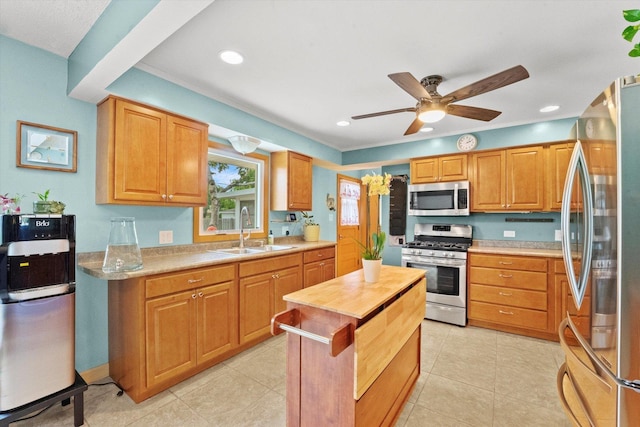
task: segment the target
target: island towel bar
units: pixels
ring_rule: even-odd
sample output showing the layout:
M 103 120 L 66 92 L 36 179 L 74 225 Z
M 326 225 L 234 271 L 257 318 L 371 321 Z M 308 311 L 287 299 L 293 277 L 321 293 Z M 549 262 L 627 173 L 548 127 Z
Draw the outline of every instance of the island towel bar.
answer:
M 352 344 L 353 340 L 352 325 L 348 322 L 332 332 L 330 337 L 327 337 L 303 330 L 295 326 L 300 324 L 300 312 L 296 309 L 291 309 L 274 315 L 271 321 L 271 332 L 274 336 L 284 332 L 288 332 L 329 345 L 329 352 L 332 357 L 335 357 Z

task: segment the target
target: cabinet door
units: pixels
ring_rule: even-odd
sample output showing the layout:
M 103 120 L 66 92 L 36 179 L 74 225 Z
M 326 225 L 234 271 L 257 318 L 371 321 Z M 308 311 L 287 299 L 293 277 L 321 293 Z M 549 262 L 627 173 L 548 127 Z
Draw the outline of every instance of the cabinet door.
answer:
M 146 301 L 146 345 L 147 387 L 150 387 L 188 371 L 195 367 L 197 362 L 196 351 L 196 291 L 187 291 Z
M 467 155 L 457 155 L 453 156 L 439 157 L 439 181 L 451 181 L 466 180 L 468 176 L 467 167 Z
M 115 129 L 114 169 L 114 187 L 113 196 L 116 201 L 120 200 L 125 201 L 130 200 L 156 202 L 162 202 L 161 196 L 166 192 L 166 115 L 158 111 L 135 104 L 131 104 L 121 100 L 116 100 Z
M 176 203 L 196 205 L 206 205 L 207 175 L 207 129 L 205 125 L 174 116 L 167 116 L 167 148 L 166 155 L 167 179 L 166 194 L 166 201 L 170 203 Z
M 439 177 L 438 164 L 438 159 L 434 157 L 429 158 L 417 159 L 412 159 L 410 163 L 410 167 L 411 183 L 413 184 L 437 182 Z
M 335 277 L 335 258 L 319 261 L 307 264 L 304 265 L 304 288 L 309 287 L 331 279 Z
M 505 177 L 505 152 L 502 150 L 472 154 L 473 179 L 471 182 L 471 188 L 472 210 L 477 211 L 489 211 L 502 210 L 506 207 L 505 196 L 505 190 L 506 186 Z
M 286 310 L 286 303 L 283 299 L 283 296 L 296 291 L 302 289 L 303 285 L 303 281 L 300 267 L 293 267 L 286 269 L 280 270 L 274 273 L 275 277 L 274 286 L 274 295 L 275 297 L 274 314 Z
M 239 297 L 240 321 L 239 325 L 240 335 L 240 344 L 242 344 L 270 334 L 270 322 L 274 312 L 274 308 L 273 304 L 274 300 L 273 285 L 274 278 L 272 273 L 266 273 L 240 279 L 239 285 L 240 293 Z
M 198 298 L 198 317 L 197 328 L 198 340 L 197 357 L 198 363 L 208 360 L 235 348 L 238 344 L 238 335 L 237 288 L 232 281 L 222 283 L 197 290 Z
M 507 192 L 506 196 L 507 210 L 532 210 L 541 211 L 544 207 L 544 167 L 543 148 L 539 146 L 516 149 L 512 149 L 506 150 L 506 165 L 507 179 L 506 188 Z
M 289 152 L 288 189 L 288 205 L 290 210 L 312 210 L 312 163 L 311 158 L 293 152 Z
M 549 166 L 548 170 L 549 180 L 548 190 L 549 210 L 560 210 L 562 206 L 562 198 L 568 166 L 573 151 L 574 143 L 568 143 L 566 144 L 554 144 L 549 147 Z M 572 196 L 572 208 L 578 208 L 578 201 L 579 187 L 574 186 Z

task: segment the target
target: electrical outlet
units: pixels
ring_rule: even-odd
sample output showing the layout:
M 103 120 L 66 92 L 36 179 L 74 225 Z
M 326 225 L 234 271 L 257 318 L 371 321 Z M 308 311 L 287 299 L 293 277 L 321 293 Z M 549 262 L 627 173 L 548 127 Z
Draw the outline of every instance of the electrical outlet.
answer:
M 503 234 L 504 237 L 515 237 L 516 235 L 515 231 L 511 230 L 505 230 Z
M 289 226 L 282 226 L 282 235 L 284 236 L 288 235 L 289 231 Z
M 555 241 L 561 241 L 562 239 L 562 230 L 555 230 Z
M 173 232 L 174 231 L 170 230 L 159 231 L 159 244 L 169 244 L 173 243 Z

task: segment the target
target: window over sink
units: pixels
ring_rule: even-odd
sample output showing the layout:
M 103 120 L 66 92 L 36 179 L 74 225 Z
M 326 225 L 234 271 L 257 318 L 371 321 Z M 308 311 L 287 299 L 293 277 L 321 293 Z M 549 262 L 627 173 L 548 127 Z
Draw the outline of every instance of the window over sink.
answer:
M 234 240 L 238 239 L 241 227 L 241 220 L 245 233 L 251 230 L 251 236 L 257 238 L 266 237 L 266 232 L 268 216 L 266 193 L 268 186 L 266 170 L 268 165 L 268 157 L 257 153 L 242 155 L 229 147 L 221 144 L 210 142 L 207 159 L 208 185 L 207 204 L 203 207 L 194 207 L 193 214 L 193 242 L 200 242 Z M 244 207 L 249 211 L 249 218 L 241 216 L 241 212 Z

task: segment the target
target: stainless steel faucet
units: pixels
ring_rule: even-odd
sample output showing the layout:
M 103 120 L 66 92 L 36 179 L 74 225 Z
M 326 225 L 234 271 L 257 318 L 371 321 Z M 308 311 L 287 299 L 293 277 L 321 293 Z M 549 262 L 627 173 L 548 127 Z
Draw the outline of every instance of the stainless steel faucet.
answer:
M 247 220 L 247 226 L 251 226 L 250 214 L 249 213 L 248 209 L 245 205 L 241 210 L 240 217 L 240 237 L 239 235 L 240 242 L 239 246 L 240 248 L 244 248 L 244 240 L 249 239 L 251 235 L 251 231 L 249 229 L 247 237 L 244 237 L 243 216 L 245 214 L 246 214 Z

